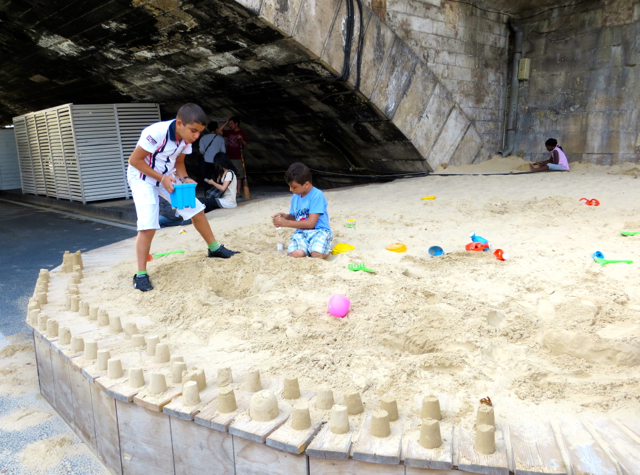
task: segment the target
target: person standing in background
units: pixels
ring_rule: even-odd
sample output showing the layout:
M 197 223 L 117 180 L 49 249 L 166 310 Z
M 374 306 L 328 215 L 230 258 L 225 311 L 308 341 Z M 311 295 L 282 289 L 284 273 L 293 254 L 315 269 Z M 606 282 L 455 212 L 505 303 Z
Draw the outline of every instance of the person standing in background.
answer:
M 237 182 L 237 192 L 238 196 L 242 187 L 242 181 L 247 178 L 244 176 L 246 172 L 246 163 L 244 170 L 242 166 L 242 148 L 248 144 L 248 138 L 246 133 L 240 129 L 240 124 L 241 120 L 238 116 L 234 116 L 229 119 L 220 127 L 216 131 L 217 134 L 222 134 L 226 140 L 226 152 L 232 163 L 242 176 L 238 177 Z M 225 129 L 228 125 L 229 129 Z
M 210 178 L 213 173 L 213 165 L 215 156 L 221 152 L 226 153 L 225 138 L 217 132 L 218 126 L 217 122 L 211 121 L 207 126 L 209 133 L 200 138 L 199 143 L 199 150 L 203 158 L 202 166 L 200 171 L 203 178 L 205 178 L 205 192 L 211 187 L 206 184 L 206 178 Z

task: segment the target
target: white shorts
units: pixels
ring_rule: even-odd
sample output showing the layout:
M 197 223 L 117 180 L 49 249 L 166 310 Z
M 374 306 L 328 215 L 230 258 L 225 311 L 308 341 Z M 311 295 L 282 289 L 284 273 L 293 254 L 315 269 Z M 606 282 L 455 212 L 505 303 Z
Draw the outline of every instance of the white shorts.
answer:
M 143 180 L 136 177 L 131 177 L 128 182 L 132 192 L 137 215 L 137 230 L 140 231 L 154 229 L 160 229 L 159 220 L 159 196 L 160 194 L 170 201 L 170 195 L 165 188 L 161 185 L 157 187 Z M 185 220 L 191 219 L 191 218 L 205 209 L 205 206 L 196 198 L 196 205 L 195 209 L 189 208 L 177 209 L 178 214 Z
M 550 171 L 567 171 L 561 165 L 557 164 L 549 163 L 547 165 Z

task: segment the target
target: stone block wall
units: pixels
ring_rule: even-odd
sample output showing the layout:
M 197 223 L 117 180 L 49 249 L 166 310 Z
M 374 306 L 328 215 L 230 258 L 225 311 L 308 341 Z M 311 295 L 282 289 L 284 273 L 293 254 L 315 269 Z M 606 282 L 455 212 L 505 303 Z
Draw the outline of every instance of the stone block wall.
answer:
M 484 153 L 477 157 L 475 161 L 480 161 L 497 152 L 502 146 L 504 107 L 508 65 L 509 32 L 506 23 L 506 15 L 485 12 L 469 5 L 445 0 L 386 0 L 386 22 L 391 28 L 428 66 L 452 94 L 455 101 L 474 124 L 484 144 Z M 376 13 L 380 14 L 380 0 L 367 0 L 376 4 Z
M 544 147 L 545 140 L 551 137 L 556 138 L 563 147 L 571 161 L 581 161 L 604 165 L 640 161 L 640 3 L 629 0 L 607 0 L 599 2 L 589 2 L 573 7 L 554 10 L 526 21 L 523 57 L 531 58 L 531 76 L 528 82 L 521 83 L 515 153 L 534 159 L 544 159 L 548 155 Z

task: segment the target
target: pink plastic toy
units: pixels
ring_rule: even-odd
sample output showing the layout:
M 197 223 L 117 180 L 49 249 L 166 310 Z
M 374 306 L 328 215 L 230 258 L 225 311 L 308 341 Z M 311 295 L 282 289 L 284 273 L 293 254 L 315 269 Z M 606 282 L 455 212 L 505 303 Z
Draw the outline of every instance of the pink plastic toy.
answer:
M 346 297 L 342 295 L 336 294 L 329 299 L 328 310 L 331 315 L 335 317 L 342 318 L 346 316 L 349 311 L 350 307 L 350 300 Z

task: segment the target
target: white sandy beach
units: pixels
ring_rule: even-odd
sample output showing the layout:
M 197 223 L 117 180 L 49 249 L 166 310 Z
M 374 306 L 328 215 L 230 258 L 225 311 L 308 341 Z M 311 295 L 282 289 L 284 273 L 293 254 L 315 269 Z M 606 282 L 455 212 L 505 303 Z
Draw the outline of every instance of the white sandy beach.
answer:
M 331 387 L 338 396 L 347 388 L 361 389 L 364 402 L 372 408 L 383 394 L 395 394 L 402 412 L 414 411 L 423 394 L 437 394 L 456 419 L 471 415 L 481 397 L 491 396 L 499 416 L 514 419 L 552 413 L 604 412 L 640 416 L 640 236 L 622 237 L 619 231 L 640 231 L 638 166 L 599 167 L 574 164 L 570 173 L 545 173 L 510 176 L 431 176 L 326 192 L 334 241 L 356 246 L 350 253 L 331 256 L 327 261 L 288 258 L 276 249 L 277 242 L 287 244 L 290 231 L 274 229 L 269 216 L 288 209 L 289 195 L 245 204 L 237 209 L 214 211 L 208 215 L 219 242 L 243 253 L 229 260 L 207 259 L 202 240 L 191 225 L 180 235 L 176 227 L 158 231 L 151 252 L 156 253 L 184 249 L 186 253 L 154 259 L 148 267 L 155 290 L 144 294 L 131 288 L 135 262 L 121 262 L 108 271 L 87 271 L 80 287 L 82 299 L 128 321 L 137 321 L 142 333 L 156 334 L 191 366 L 203 367 L 212 381 L 218 368 L 230 365 L 237 376 L 252 367 L 275 376 L 297 375 L 303 388 Z M 500 173 L 527 169 L 524 161 L 511 157 L 481 164 L 436 171 L 444 173 Z M 502 263 L 490 252 L 465 252 L 472 230 L 512 256 Z M 339 292 L 353 302 L 348 317 L 339 320 L 327 314 L 328 297 Z M 633 259 L 636 263 L 599 266 L 590 256 L 599 249 L 609 259 Z M 348 271 L 348 263 L 363 262 L 377 274 Z M 408 252 L 398 254 L 384 249 L 395 241 L 407 244 Z M 431 259 L 427 250 L 434 245 L 441 246 L 447 254 Z M 601 201 L 597 208 L 579 201 L 582 197 Z M 346 228 L 347 219 L 356 219 L 356 229 Z M 420 200 L 434 194 L 436 200 Z

